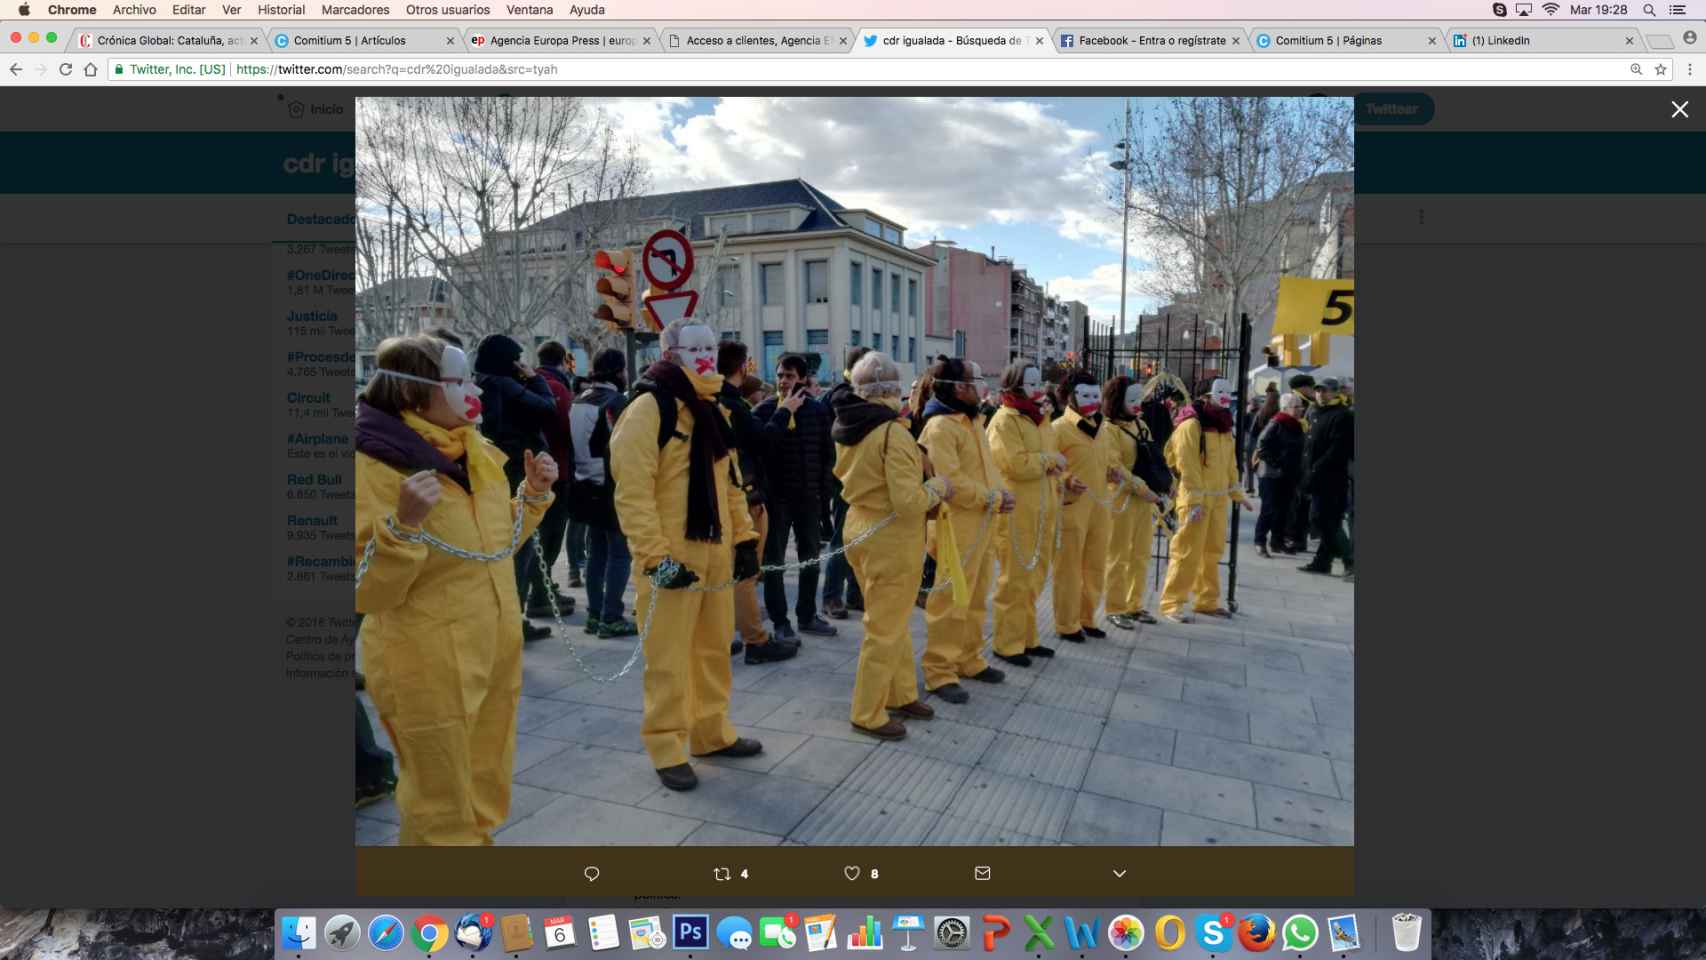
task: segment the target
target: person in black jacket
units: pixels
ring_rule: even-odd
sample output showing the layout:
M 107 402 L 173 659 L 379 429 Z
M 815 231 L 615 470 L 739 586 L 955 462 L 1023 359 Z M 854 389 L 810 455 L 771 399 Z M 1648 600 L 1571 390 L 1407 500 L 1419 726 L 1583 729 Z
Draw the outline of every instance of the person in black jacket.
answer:
M 745 397 L 748 348 L 740 341 L 723 341 L 718 350 L 718 370 L 724 378 L 717 400 L 728 414 L 748 509 L 761 544 L 766 540 L 768 522 L 763 460 L 765 437 Z M 736 630 L 741 635 L 731 643 L 731 653 L 745 652 L 745 663 L 755 664 L 785 660 L 797 655 L 799 645 L 774 636 L 764 626 L 757 595 L 758 575 L 754 575 L 734 586 Z
M 1335 556 L 1343 562 L 1347 573 L 1353 572 L 1354 563 L 1351 545 L 1343 524 L 1349 503 L 1351 470 L 1354 459 L 1354 416 L 1340 391 L 1339 380 L 1326 377 L 1315 388 L 1315 407 L 1304 453 L 1305 465 L 1303 488 L 1311 498 L 1311 508 L 1323 539 L 1313 561 L 1299 568 L 1305 572 L 1330 574 Z
M 1286 553 L 1292 555 L 1308 550 L 1308 543 L 1311 531 L 1311 504 L 1309 495 L 1300 482 L 1290 510 L 1286 533 Z M 1315 379 L 1307 373 L 1301 373 L 1289 378 L 1288 387 L 1302 400 L 1302 406 L 1296 415 L 1303 424 L 1306 435 L 1309 429 L 1315 389 Z
M 764 458 L 769 526 L 763 561 L 767 567 L 783 564 L 790 531 L 795 535 L 797 560 L 809 564 L 801 568 L 795 609 L 800 632 L 820 636 L 836 636 L 835 628 L 818 615 L 816 607 L 819 574 L 816 562 L 822 543 L 822 507 L 828 492 L 835 451 L 830 437 L 831 417 L 828 409 L 808 395 L 806 379 L 810 371 L 803 357 L 792 354 L 782 356 L 777 369 L 778 396 L 765 401 L 753 412 L 765 435 Z M 789 622 L 785 587 L 781 571 L 764 574 L 765 602 L 777 636 L 795 642 L 799 638 Z
M 847 619 L 849 610 L 861 612 L 864 608 L 862 593 L 846 555 L 838 552 L 825 563 L 824 583 L 822 595 L 824 613 L 832 619 Z M 872 349 L 861 346 L 849 348 L 844 374 L 844 379 L 829 390 L 823 399 L 823 403 L 831 412 L 833 419 L 839 403 L 852 396 L 851 369 Z M 829 547 L 833 551 L 841 550 L 844 544 L 843 530 L 849 506 L 841 497 L 841 483 L 831 474 L 830 491 L 832 498 L 832 534 Z
M 522 346 L 504 334 L 492 334 L 483 339 L 476 349 L 474 364 L 477 384 L 482 391 L 481 432 L 507 456 L 504 471 L 512 487 L 524 480 L 525 453 L 545 451 L 544 431 L 557 417 L 556 401 L 544 377 L 522 360 Z M 536 553 L 530 539 L 518 545 L 513 564 L 522 608 L 526 610 Z M 550 636 L 550 629 L 523 622 L 524 640 L 530 641 Z
M 1266 419 L 1256 441 L 1253 459 L 1260 492 L 1261 509 L 1256 523 L 1255 538 L 1258 554 L 1266 558 L 1283 551 L 1285 526 L 1302 474 L 1304 435 L 1301 422 L 1296 415 L 1302 410 L 1302 398 L 1293 393 L 1287 393 L 1277 402 L 1278 410 Z

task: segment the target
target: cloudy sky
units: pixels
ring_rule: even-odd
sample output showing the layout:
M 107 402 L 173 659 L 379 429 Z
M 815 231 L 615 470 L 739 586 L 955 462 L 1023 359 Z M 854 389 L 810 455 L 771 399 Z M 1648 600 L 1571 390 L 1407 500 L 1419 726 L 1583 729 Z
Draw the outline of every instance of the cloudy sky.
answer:
M 1105 320 L 1119 311 L 1120 221 L 1105 205 L 1102 178 L 1118 137 L 1112 133 L 1123 108 L 1119 99 L 730 99 L 624 101 L 610 105 L 622 129 L 638 143 L 651 165 L 654 192 L 801 177 L 847 207 L 866 207 L 906 225 L 908 247 L 942 237 L 969 248 L 1011 257 L 1056 294 L 1088 303 L 1094 316 Z M 1144 266 L 1142 246 L 1134 235 L 1128 312 L 1153 306 L 1134 273 Z

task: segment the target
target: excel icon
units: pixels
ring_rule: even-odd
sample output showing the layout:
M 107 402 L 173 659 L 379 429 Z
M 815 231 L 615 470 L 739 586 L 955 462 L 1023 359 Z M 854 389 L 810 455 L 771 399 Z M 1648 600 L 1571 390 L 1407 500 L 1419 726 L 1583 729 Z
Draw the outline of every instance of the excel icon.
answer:
M 1028 951 L 1049 950 L 1054 949 L 1055 942 L 1047 931 L 1053 920 L 1052 915 L 1046 915 L 1039 921 L 1035 916 L 1027 914 L 1023 919 L 1031 933 L 1024 948 Z

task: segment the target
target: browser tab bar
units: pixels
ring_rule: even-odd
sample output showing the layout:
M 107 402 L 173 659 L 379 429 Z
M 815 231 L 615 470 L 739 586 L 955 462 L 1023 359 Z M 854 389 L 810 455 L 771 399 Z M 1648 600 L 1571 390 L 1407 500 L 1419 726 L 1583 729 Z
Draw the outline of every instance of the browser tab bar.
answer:
M 972 29 L 925 28 L 892 28 L 874 27 L 861 30 L 857 36 L 856 52 L 862 56 L 915 56 L 919 57 L 960 56 L 1035 56 L 1052 54 L 1049 32 L 1042 28 Z
M 1318 55 L 1340 54 L 1443 53 L 1447 50 L 1442 30 L 1430 27 L 1319 27 L 1274 26 L 1256 28 L 1253 32 L 1252 48 L 1258 53 L 1284 53 Z
M 750 28 L 666 27 L 663 31 L 663 51 L 670 54 L 715 55 L 745 55 L 770 54 L 820 55 L 852 52 L 853 32 L 850 28 L 828 29 L 816 27 L 758 27 Z
M 1132 56 L 1178 54 L 1199 55 L 1211 53 L 1243 53 L 1249 51 L 1249 39 L 1244 29 L 1221 26 L 1199 27 L 1060 27 L 1055 34 L 1055 48 L 1062 53 L 1087 54 L 1113 54 Z

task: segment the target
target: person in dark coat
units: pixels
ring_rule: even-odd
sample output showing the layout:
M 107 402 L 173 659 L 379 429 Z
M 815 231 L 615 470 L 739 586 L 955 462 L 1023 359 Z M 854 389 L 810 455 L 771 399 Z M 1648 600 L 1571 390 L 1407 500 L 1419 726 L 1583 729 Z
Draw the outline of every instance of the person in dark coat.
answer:
M 474 366 L 483 409 L 480 432 L 506 455 L 504 472 L 512 487 L 525 480 L 525 453 L 548 450 L 543 431 L 556 422 L 557 410 L 554 397 L 545 378 L 522 360 L 522 347 L 516 340 L 504 334 L 492 334 L 483 339 L 475 351 Z M 525 541 L 518 545 L 514 561 L 515 575 L 522 607 L 526 609 L 536 555 L 532 542 Z M 551 630 L 523 622 L 524 640 L 530 641 L 550 636 Z
M 1284 525 L 1302 475 L 1304 436 L 1302 424 L 1295 414 L 1302 409 L 1302 400 L 1297 394 L 1289 393 L 1277 401 L 1278 410 L 1268 417 L 1256 441 L 1254 457 L 1261 507 L 1256 523 L 1255 538 L 1258 554 L 1267 557 L 1283 551 Z
M 584 581 L 588 602 L 585 625 L 587 632 L 605 640 L 636 635 L 639 628 L 625 617 L 624 591 L 631 575 L 631 557 L 614 507 L 614 485 L 607 461 L 608 445 L 612 429 L 623 408 L 626 382 L 626 357 L 622 351 L 606 348 L 592 358 L 592 375 L 584 380 L 571 409 L 573 456 L 570 493 L 572 521 L 585 532 L 587 549 Z
M 1305 463 L 1303 487 L 1311 499 L 1311 508 L 1323 539 L 1314 559 L 1299 569 L 1307 572 L 1331 574 L 1333 558 L 1341 559 L 1348 574 L 1355 567 L 1351 544 L 1343 525 L 1349 504 L 1351 473 L 1354 457 L 1354 416 L 1340 390 L 1339 380 L 1327 377 L 1315 389 L 1316 402 L 1304 455 Z
M 1257 479 L 1255 463 L 1259 439 L 1263 430 L 1279 409 L 1280 399 L 1277 389 L 1270 385 L 1264 396 L 1253 401 L 1249 428 L 1244 441 L 1244 459 L 1241 465 L 1244 469 L 1246 493 L 1252 493 Z
M 553 340 L 541 345 L 537 352 L 540 365 L 537 369 L 552 393 L 556 411 L 555 417 L 544 429 L 545 440 L 554 460 L 563 468 L 555 490 L 556 496 L 539 528 L 544 564 L 534 563 L 527 616 L 549 618 L 553 615 L 550 598 L 554 592 L 558 611 L 566 615 L 574 610 L 575 599 L 563 593 L 552 579 L 552 568 L 567 543 L 570 571 L 569 587 L 579 587 L 585 534 L 579 523 L 572 519 L 570 490 L 574 473 L 566 467 L 574 463 L 574 452 L 571 437 L 570 414 L 575 395 L 572 360 L 563 344 Z
M 1307 492 L 1303 490 L 1300 482 L 1290 510 L 1286 531 L 1286 553 L 1292 555 L 1308 550 L 1308 542 L 1311 531 L 1310 498 Z M 1288 382 L 1289 389 L 1302 399 L 1302 408 L 1296 415 L 1303 424 L 1306 437 L 1309 429 L 1315 386 L 1315 379 L 1305 372 L 1293 376 Z
M 862 611 L 864 607 L 862 594 L 849 562 L 844 553 L 837 553 L 826 562 L 822 597 L 824 614 L 833 619 L 847 619 L 850 611 Z M 843 379 L 828 391 L 823 401 L 833 418 L 839 404 L 843 404 L 854 394 L 850 379 L 852 367 L 871 349 L 861 346 L 849 348 Z M 830 490 L 832 498 L 832 533 L 829 546 L 832 551 L 840 551 L 844 543 L 843 532 L 848 506 L 841 496 L 841 483 L 831 475 Z
M 749 382 L 758 380 L 746 374 L 748 350 L 745 344 L 735 340 L 726 340 L 719 345 L 718 370 L 724 378 L 716 400 L 727 412 L 748 510 L 761 544 L 765 543 L 768 533 L 764 457 L 765 436 L 747 398 Z M 764 624 L 757 595 L 759 577 L 757 573 L 735 584 L 735 627 L 740 636 L 731 642 L 731 654 L 739 654 L 744 650 L 746 664 L 758 664 L 785 660 L 797 655 L 799 645 L 773 636 Z
M 764 459 L 769 526 L 763 561 L 765 567 L 783 564 L 790 533 L 795 537 L 797 559 L 802 563 L 817 560 L 822 544 L 822 507 L 827 498 L 835 451 L 830 437 L 831 413 L 821 402 L 808 396 L 809 367 L 802 356 L 790 354 L 782 356 L 777 369 L 778 395 L 767 400 L 753 412 L 765 436 Z M 831 638 L 837 630 L 819 615 L 816 607 L 819 572 L 814 562 L 800 569 L 795 611 L 801 633 Z M 799 639 L 789 620 L 783 574 L 779 571 L 764 573 L 764 596 L 774 635 L 791 642 Z

